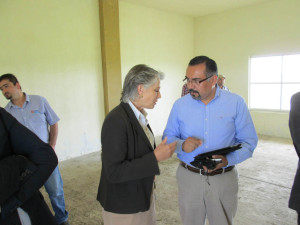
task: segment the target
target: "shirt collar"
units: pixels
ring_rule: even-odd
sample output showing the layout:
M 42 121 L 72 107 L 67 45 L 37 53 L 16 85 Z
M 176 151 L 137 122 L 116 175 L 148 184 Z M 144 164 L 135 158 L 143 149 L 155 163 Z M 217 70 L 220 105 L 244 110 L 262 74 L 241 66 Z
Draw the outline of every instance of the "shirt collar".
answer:
M 214 99 L 215 99 L 215 98 L 220 96 L 220 88 L 216 83 L 216 91 Z
M 128 103 L 133 111 L 135 115 L 139 122 L 141 119 L 142 121 L 146 126 L 148 123 L 148 122 L 146 118 L 147 114 L 145 110 L 142 110 L 142 112 L 138 110 L 130 100 L 128 100 Z
M 209 102 L 211 102 L 218 98 L 220 96 L 221 92 L 219 86 L 216 84 L 215 88 L 216 90 L 214 98 Z
M 23 108 L 26 104 L 26 103 L 30 102 L 30 96 L 28 95 L 24 92 L 22 93 L 24 93 L 26 97 L 25 102 L 23 106 Z M 14 108 L 19 108 L 19 107 L 13 104 L 12 101 L 9 101 L 8 106 L 9 109 L 13 107 Z

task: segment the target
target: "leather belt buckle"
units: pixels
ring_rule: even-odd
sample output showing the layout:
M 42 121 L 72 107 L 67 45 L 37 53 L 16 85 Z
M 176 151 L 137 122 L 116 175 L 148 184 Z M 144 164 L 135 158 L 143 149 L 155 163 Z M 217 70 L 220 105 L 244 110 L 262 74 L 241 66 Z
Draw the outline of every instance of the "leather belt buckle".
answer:
M 230 171 L 235 167 L 233 166 L 232 166 L 225 168 L 221 168 L 210 173 L 207 173 L 204 169 L 200 169 L 192 167 L 185 163 L 181 161 L 181 166 L 182 166 L 188 170 L 195 173 L 199 173 L 200 175 L 211 176 L 217 175 L 219 174 L 223 174 Z
M 205 174 L 205 170 L 202 174 L 202 170 L 204 169 L 199 169 L 199 173 L 201 177 L 203 174 L 204 172 Z

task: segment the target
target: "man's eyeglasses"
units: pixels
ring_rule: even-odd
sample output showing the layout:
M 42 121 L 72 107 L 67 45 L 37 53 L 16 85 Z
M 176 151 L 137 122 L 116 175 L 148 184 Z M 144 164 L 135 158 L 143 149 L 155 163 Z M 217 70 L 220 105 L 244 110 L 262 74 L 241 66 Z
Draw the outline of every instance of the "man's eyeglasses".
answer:
M 190 83 L 199 84 L 212 77 L 213 76 L 209 76 L 209 77 L 204 78 L 206 79 L 196 78 L 190 79 L 187 77 L 184 78 L 183 82 L 187 81 L 186 82 L 187 84 Z

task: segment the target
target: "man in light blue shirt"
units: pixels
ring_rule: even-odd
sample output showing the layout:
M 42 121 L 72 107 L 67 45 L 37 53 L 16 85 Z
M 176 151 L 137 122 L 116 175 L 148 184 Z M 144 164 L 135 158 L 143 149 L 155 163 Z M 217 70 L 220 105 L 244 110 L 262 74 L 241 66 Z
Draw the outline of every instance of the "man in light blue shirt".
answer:
M 179 200 L 179 207 L 182 221 L 184 225 L 205 225 L 206 215 L 211 225 L 219 225 L 232 224 L 233 218 L 237 209 L 238 175 L 235 165 L 251 157 L 257 144 L 258 138 L 248 109 L 243 99 L 239 96 L 230 92 L 220 89 L 217 84 L 217 66 L 215 61 L 205 56 L 199 56 L 192 59 L 189 63 L 186 73 L 186 77 L 189 93 L 175 102 L 171 111 L 163 136 L 163 138 L 168 137 L 168 142 L 177 141 L 177 156 L 181 161 L 176 174 L 178 186 Z M 202 170 L 194 167 L 190 164 L 196 155 L 222 148 L 232 146 L 237 144 L 241 144 L 243 148 L 225 155 L 216 155 L 212 158 L 222 160 L 214 169 L 207 169 L 205 166 Z
M 22 91 L 21 87 L 16 77 L 12 74 L 5 74 L 0 77 L 0 89 L 5 97 L 11 101 L 6 105 L 5 109 L 19 121 L 23 125 L 29 129 L 39 137 L 43 142 L 48 143 L 55 151 L 55 147 L 58 133 L 58 124 L 59 118 L 52 109 L 46 99 L 43 97 L 35 95 L 28 95 Z M 58 165 L 44 185 L 50 199 L 57 223 L 60 225 L 69 225 L 68 220 L 68 213 L 65 209 L 65 204 L 63 187 L 63 183 Z

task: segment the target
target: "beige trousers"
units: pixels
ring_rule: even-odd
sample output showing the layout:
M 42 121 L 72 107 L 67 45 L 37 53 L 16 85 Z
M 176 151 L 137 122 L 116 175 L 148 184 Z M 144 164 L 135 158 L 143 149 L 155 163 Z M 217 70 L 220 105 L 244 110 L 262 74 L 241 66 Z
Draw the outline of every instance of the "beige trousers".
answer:
M 102 212 L 103 219 L 104 223 L 104 225 L 156 225 L 155 201 L 155 199 L 152 193 L 152 195 L 151 204 L 149 210 L 145 212 L 141 212 L 133 214 L 119 214 L 108 212 L 103 209 Z
M 237 210 L 238 192 L 238 174 L 236 168 L 228 172 L 213 176 L 206 176 L 195 173 L 188 170 L 179 165 L 176 175 L 177 176 L 179 208 L 183 225 L 205 225 L 206 215 L 210 225 L 233 225 L 233 218 L 235 215 Z

